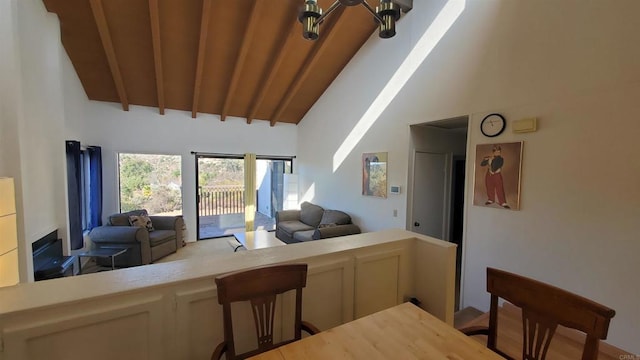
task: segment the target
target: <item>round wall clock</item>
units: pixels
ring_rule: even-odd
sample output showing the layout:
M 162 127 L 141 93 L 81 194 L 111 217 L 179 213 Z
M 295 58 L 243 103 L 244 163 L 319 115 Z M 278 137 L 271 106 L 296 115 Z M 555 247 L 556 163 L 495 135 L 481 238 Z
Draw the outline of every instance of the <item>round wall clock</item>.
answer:
M 501 134 L 504 130 L 506 126 L 506 122 L 505 118 L 501 115 L 497 113 L 493 113 L 485 116 L 481 123 L 480 127 L 482 134 L 488 137 L 495 137 Z

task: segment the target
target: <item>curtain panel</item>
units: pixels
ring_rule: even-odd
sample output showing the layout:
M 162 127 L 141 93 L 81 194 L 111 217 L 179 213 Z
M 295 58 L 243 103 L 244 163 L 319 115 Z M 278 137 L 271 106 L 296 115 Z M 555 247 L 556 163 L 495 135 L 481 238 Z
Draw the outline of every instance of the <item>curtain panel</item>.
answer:
M 244 163 L 245 187 L 245 231 L 254 231 L 254 227 L 256 208 L 256 154 L 252 153 L 245 154 Z
M 89 146 L 83 151 L 80 141 L 66 140 L 66 149 L 67 181 L 69 210 L 69 237 L 71 250 L 77 250 L 84 247 L 83 232 L 88 231 L 95 227 L 102 225 L 102 204 L 103 200 L 102 187 L 102 169 L 101 146 Z
M 82 185 L 81 160 L 81 149 L 80 142 L 67 140 L 66 143 L 66 154 L 67 176 L 69 224 L 69 233 L 71 250 L 81 249 L 84 245 L 82 223 L 82 193 L 81 189 Z
M 87 230 L 91 230 L 95 227 L 102 225 L 102 205 L 103 201 L 102 184 L 102 166 L 101 147 L 97 146 L 88 146 L 87 150 L 89 157 L 89 211 L 87 225 Z

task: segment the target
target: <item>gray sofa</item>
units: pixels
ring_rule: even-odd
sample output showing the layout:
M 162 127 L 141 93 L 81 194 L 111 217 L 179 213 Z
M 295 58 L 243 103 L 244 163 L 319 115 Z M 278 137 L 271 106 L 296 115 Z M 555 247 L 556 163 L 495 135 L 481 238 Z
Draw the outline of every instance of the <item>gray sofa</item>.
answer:
M 276 212 L 276 237 L 282 241 L 288 244 L 354 234 L 362 232 L 357 225 L 353 224 L 350 216 L 342 211 L 334 210 L 326 210 L 319 206 L 308 202 L 303 202 L 300 210 L 286 210 Z
M 115 265 L 119 267 L 127 267 L 148 264 L 177 251 L 182 246 L 184 221 L 182 216 L 149 216 L 154 230 L 149 232 L 146 227 L 130 226 L 129 215 L 146 215 L 146 210 L 135 210 L 130 212 L 114 214 L 110 216 L 106 225 L 92 229 L 88 235 L 93 244 L 93 249 L 110 248 L 126 248 L 128 252 L 115 258 Z M 110 265 L 110 259 L 97 257 L 96 260 L 99 265 Z

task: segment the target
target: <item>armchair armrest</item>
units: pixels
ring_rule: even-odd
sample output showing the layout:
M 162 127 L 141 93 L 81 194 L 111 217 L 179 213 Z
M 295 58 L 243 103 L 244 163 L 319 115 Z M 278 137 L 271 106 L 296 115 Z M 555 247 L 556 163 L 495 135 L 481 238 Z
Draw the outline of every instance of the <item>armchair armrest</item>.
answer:
M 154 228 L 162 230 L 177 230 L 178 228 L 182 229 L 183 220 L 181 216 L 150 216 Z
M 181 248 L 183 245 L 183 234 L 184 220 L 182 216 L 150 216 L 151 221 L 155 229 L 164 230 L 174 230 L 176 233 L 176 242 L 177 248 Z
M 317 228 L 314 232 L 312 239 L 316 240 L 334 237 L 347 235 L 358 234 L 361 232 L 360 228 L 354 224 L 347 224 L 334 226 L 329 227 Z
M 276 224 L 282 221 L 292 221 L 299 220 L 300 218 L 300 210 L 284 210 L 282 211 L 277 211 L 276 214 Z
M 149 242 L 149 235 L 147 230 L 141 227 L 129 226 L 111 226 L 108 225 L 96 227 L 89 232 L 89 237 L 93 243 L 126 243 L 141 242 L 139 243 Z

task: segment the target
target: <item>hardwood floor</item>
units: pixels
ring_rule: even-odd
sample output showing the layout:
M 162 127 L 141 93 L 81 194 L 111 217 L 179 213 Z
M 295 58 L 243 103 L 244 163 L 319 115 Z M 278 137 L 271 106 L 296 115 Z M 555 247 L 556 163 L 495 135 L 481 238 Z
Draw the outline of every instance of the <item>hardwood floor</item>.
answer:
M 521 358 L 522 354 L 522 326 L 520 309 L 509 303 L 505 303 L 503 306 L 499 308 L 498 317 L 498 349 L 517 359 Z M 584 341 L 584 335 L 577 331 L 559 326 L 551 342 L 547 356 L 547 360 L 575 360 L 581 358 Z M 599 360 L 612 360 L 627 359 L 622 355 L 629 355 L 628 359 L 634 359 L 634 355 L 601 341 L 600 348 Z M 466 323 L 455 327 L 460 328 L 469 326 L 484 325 L 488 325 L 489 314 L 485 313 L 479 317 Z M 486 345 L 486 336 L 473 336 L 473 338 Z

